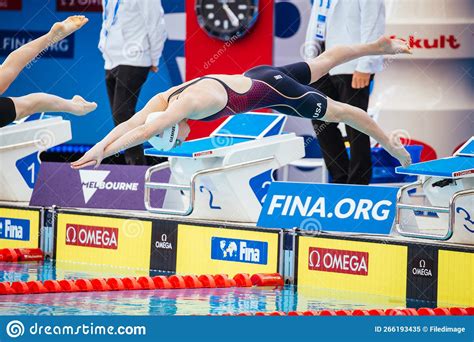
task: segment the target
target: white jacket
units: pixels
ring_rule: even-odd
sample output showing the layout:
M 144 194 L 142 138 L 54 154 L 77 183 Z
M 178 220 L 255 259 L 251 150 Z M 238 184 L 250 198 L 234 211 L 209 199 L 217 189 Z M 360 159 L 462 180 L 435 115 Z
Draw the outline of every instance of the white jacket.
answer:
M 325 42 L 325 48 L 328 49 L 337 45 L 349 45 L 372 42 L 384 34 L 385 30 L 385 9 L 384 0 L 331 0 L 331 5 L 327 14 Z M 367 73 L 376 73 L 383 69 L 383 56 L 367 56 L 338 66 L 330 70 L 330 75 L 345 74 L 351 74 L 355 71 Z M 320 9 L 320 0 L 314 0 L 311 12 L 311 16 L 307 31 L 305 46 L 305 56 L 310 57 L 311 55 L 310 48 L 316 46 L 317 51 L 321 51 L 320 42 L 316 39 L 317 19 Z
M 161 0 L 102 0 L 103 8 L 103 22 L 100 37 L 99 48 L 105 60 L 105 69 L 108 70 L 112 69 L 119 65 L 141 66 L 142 67 L 157 66 L 162 53 L 167 36 L 164 18 L 164 12 L 161 4 Z

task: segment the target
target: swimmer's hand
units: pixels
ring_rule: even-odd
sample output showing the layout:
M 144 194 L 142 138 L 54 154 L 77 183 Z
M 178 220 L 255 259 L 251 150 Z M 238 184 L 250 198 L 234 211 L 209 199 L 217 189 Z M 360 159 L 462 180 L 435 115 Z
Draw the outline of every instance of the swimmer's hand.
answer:
M 375 43 L 378 49 L 382 55 L 389 54 L 387 55 L 404 54 L 412 54 L 412 51 L 407 41 L 395 38 L 393 39 L 387 36 L 383 36 L 378 39 Z
M 94 168 L 97 168 L 101 163 L 104 158 L 104 150 L 101 146 L 97 145 L 96 145 L 91 149 L 82 157 L 78 160 L 74 162 L 71 163 L 71 168 L 76 169 L 81 169 L 90 166 L 94 166 Z

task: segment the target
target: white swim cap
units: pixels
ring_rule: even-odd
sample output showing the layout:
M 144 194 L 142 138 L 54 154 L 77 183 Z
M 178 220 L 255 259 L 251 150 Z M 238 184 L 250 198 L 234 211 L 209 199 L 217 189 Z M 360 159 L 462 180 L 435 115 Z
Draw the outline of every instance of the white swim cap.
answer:
M 167 128 L 160 134 L 155 135 L 155 136 L 148 140 L 151 145 L 156 149 L 160 151 L 168 151 L 172 149 L 176 144 L 178 140 L 179 128 L 179 124 L 175 124 L 172 126 Z M 155 112 L 149 114 L 146 120 L 146 123 L 156 120 L 165 113 L 163 112 Z

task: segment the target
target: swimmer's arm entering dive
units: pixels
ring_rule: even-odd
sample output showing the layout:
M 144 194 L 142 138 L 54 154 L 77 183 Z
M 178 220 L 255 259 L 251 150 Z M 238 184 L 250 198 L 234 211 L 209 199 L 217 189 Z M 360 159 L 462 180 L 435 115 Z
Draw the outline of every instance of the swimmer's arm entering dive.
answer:
M 104 150 L 112 143 L 127 133 L 136 128 L 144 124 L 146 120 L 148 115 L 153 112 L 165 111 L 168 105 L 162 93 L 159 93 L 150 100 L 148 102 L 142 110 L 138 112 L 134 115 L 128 120 L 115 127 L 111 132 L 98 143 L 96 145 Z
M 140 145 L 165 129 L 187 118 L 195 113 L 198 106 L 197 101 L 193 100 L 193 96 L 183 96 L 179 101 L 175 101 L 169 105 L 160 119 L 155 120 L 145 123 L 147 115 L 154 111 L 151 111 L 142 117 L 133 122 L 133 125 L 128 126 L 129 130 L 120 130 L 121 135 L 117 134 L 118 130 L 115 133 L 111 132 L 104 140 L 94 147 L 81 158 L 77 161 L 71 164 L 72 168 L 77 169 L 89 166 L 99 166 L 102 160 L 107 157 L 111 156 L 125 149 L 135 146 Z M 135 123 L 142 122 L 139 124 Z

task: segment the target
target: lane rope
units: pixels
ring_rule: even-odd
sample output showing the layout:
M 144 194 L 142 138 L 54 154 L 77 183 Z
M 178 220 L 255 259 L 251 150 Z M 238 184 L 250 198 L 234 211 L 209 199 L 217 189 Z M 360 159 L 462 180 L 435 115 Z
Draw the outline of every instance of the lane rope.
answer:
M 44 260 L 44 255 L 42 250 L 38 248 L 5 248 L 0 250 L 0 262 L 15 262 L 36 261 L 40 261 Z
M 42 281 L 37 280 L 31 281 L 0 282 L 0 295 L 20 295 L 52 293 L 107 291 L 147 290 L 164 289 L 185 289 L 208 288 L 222 288 L 262 286 L 280 287 L 284 285 L 284 279 L 279 273 L 259 273 L 251 275 L 244 273 L 240 273 L 231 278 L 226 274 L 208 275 L 185 275 L 128 277 L 118 278 L 115 277 L 107 278 L 50 280 Z
M 474 307 L 451 307 L 449 308 L 421 308 L 417 309 L 411 308 L 376 309 L 366 310 L 359 309 L 353 310 L 326 310 L 314 311 L 310 310 L 306 311 L 296 311 L 284 312 L 280 311 L 268 312 L 257 312 L 253 313 L 247 312 L 235 314 L 227 313 L 220 316 L 474 316 Z

